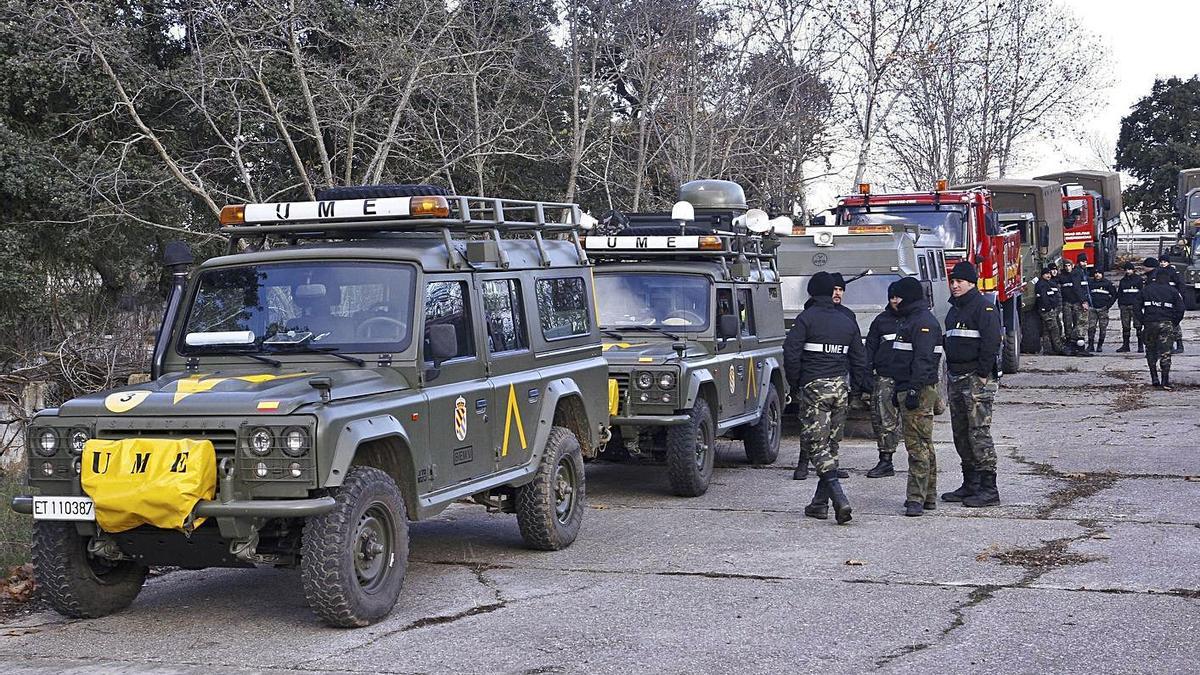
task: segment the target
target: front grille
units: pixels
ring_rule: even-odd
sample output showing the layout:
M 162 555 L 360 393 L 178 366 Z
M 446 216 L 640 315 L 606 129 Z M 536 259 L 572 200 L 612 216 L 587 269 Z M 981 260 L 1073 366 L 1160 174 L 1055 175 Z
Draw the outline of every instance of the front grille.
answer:
M 212 428 L 174 428 L 157 426 L 157 427 L 109 429 L 97 429 L 96 438 L 104 440 L 119 440 L 127 438 L 150 438 L 176 440 L 180 439 L 207 440 L 211 441 L 218 456 L 226 456 L 233 455 L 237 448 L 237 428 L 216 429 Z
M 617 414 L 621 415 L 625 414 L 625 410 L 628 402 L 628 393 L 630 382 L 630 374 L 617 372 L 611 373 L 611 377 L 617 382 L 618 392 L 618 409 Z

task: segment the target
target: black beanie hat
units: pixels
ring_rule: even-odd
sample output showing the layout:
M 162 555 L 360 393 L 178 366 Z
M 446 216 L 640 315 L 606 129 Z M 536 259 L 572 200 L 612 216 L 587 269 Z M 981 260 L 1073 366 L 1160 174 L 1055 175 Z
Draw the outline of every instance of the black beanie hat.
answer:
M 1042 274 L 1052 274 L 1057 268 L 1053 265 L 1046 265 L 1041 271 Z
M 1087 266 L 1087 257 L 1086 253 L 1080 253 L 1076 259 L 1079 265 Z
M 887 291 L 887 300 L 890 301 L 894 297 L 901 297 L 897 291 L 897 282 L 892 282 L 894 283 L 889 284 Z
M 834 288 L 840 288 L 845 289 L 846 283 L 841 273 L 839 272 L 834 272 L 829 274 L 832 279 Z
M 920 300 L 924 297 L 924 291 L 920 283 L 916 278 L 910 277 L 903 277 L 894 284 L 896 288 L 896 295 L 901 298 L 905 303 L 914 302 Z
M 1148 257 L 1144 259 L 1142 265 L 1145 267 L 1155 268 L 1158 267 L 1158 260 L 1153 257 Z
M 1123 266 L 1123 269 L 1128 270 L 1134 270 L 1137 268 L 1136 267 L 1135 263 L 1131 261 L 1127 261 Z
M 956 264 L 951 273 L 950 280 L 958 279 L 966 281 L 975 285 L 978 281 L 978 274 L 974 264 L 968 261 L 961 261 Z
M 832 297 L 834 288 L 834 281 L 832 275 L 826 272 L 822 271 L 814 274 L 807 284 L 807 291 L 810 296 L 815 297 Z

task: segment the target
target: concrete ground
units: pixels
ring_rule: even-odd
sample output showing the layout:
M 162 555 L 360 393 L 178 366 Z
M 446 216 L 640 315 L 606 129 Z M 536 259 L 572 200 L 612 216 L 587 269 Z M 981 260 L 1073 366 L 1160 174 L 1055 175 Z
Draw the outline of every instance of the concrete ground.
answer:
M 565 552 L 541 553 L 524 550 L 513 516 L 486 514 L 481 507 L 456 507 L 411 529 L 412 559 L 400 603 L 388 620 L 360 630 L 327 629 L 305 608 L 296 571 L 184 570 L 151 579 L 131 609 L 100 620 L 70 621 L 47 611 L 0 623 L 0 671 L 7 673 L 416 672 L 1064 672 L 1195 672 L 1200 661 L 1200 492 L 1195 399 L 1200 381 L 1200 320 L 1188 318 L 1189 352 L 1175 357 L 1175 392 L 1151 390 L 1139 355 L 1106 353 L 1090 359 L 1024 356 L 1023 372 L 1005 377 L 993 420 L 1003 505 L 973 510 L 946 503 L 920 519 L 901 516 L 905 477 L 865 479 L 876 457 L 872 442 L 849 438 L 841 451 L 855 518 L 847 527 L 804 518 L 801 512 L 817 481 L 790 481 L 798 444 L 789 436 L 776 466 L 749 468 L 738 443 L 726 442 L 709 494 L 690 500 L 668 495 L 663 467 L 595 463 L 588 468 L 588 508 L 580 538 Z M 946 415 L 936 425 L 941 490 L 958 487 L 959 472 Z

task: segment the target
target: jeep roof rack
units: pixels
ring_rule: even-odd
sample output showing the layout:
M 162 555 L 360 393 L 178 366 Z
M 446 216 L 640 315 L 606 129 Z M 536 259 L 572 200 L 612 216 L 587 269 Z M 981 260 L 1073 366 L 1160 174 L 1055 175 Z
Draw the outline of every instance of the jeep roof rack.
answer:
M 573 203 L 519 200 L 477 196 L 443 195 L 423 195 L 226 205 L 220 213 L 221 232 L 231 235 L 230 250 L 236 250 L 239 240 L 252 237 L 264 240 L 272 235 L 289 239 L 360 239 L 382 234 L 409 233 L 440 233 L 445 244 L 450 266 L 457 269 L 469 265 L 462 252 L 455 248 L 453 234 L 482 235 L 484 241 L 495 242 L 493 253 L 503 268 L 508 266 L 507 258 L 499 242 L 518 234 L 530 235 L 536 243 L 543 266 L 550 266 L 550 259 L 544 247 L 543 234 L 567 234 L 574 244 L 581 264 L 586 264 L 586 255 L 578 236 L 578 229 L 589 229 L 596 222 Z

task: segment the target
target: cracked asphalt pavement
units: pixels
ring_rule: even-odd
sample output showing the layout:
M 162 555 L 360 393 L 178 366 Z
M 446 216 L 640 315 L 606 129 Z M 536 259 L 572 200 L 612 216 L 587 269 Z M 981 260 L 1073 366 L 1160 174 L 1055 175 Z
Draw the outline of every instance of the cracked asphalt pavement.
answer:
M 545 554 L 523 549 L 514 517 L 463 505 L 411 528 L 411 561 L 401 603 L 386 621 L 357 631 L 325 628 L 304 606 L 297 571 L 267 569 L 180 571 L 152 578 L 130 610 L 100 620 L 69 621 L 48 610 L 0 622 L 0 671 L 7 673 L 416 672 L 923 672 L 1194 672 L 1200 659 L 1200 489 L 1195 398 L 1200 387 L 1200 319 L 1187 318 L 1188 353 L 1175 356 L 1174 393 L 1150 389 L 1141 355 L 1108 353 L 1089 359 L 1024 356 L 1023 372 L 1005 377 L 993 418 L 1003 505 L 974 510 L 943 503 L 922 518 L 902 517 L 906 460 L 900 451 L 895 478 L 866 479 L 876 453 L 869 439 L 847 439 L 841 451 L 855 518 L 848 527 L 804 518 L 801 511 L 817 482 L 789 480 L 798 449 L 794 434 L 785 436 L 779 463 L 762 469 L 746 466 L 740 444 L 725 441 L 711 491 L 695 500 L 669 496 L 663 467 L 594 463 L 588 467 L 588 509 L 579 539 L 568 550 Z M 935 426 L 941 491 L 957 488 L 959 472 L 946 415 Z

